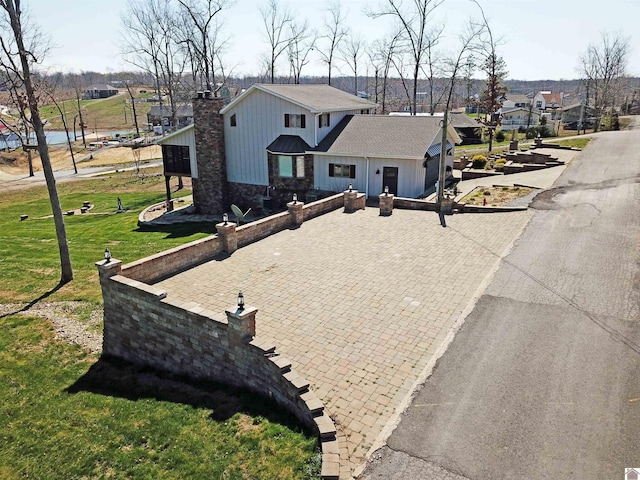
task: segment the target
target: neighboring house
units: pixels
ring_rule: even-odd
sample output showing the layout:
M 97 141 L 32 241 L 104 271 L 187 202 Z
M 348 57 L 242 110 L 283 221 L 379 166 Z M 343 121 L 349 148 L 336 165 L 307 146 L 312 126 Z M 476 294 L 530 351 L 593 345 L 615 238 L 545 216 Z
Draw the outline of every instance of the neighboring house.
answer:
M 84 93 L 84 99 L 94 99 L 107 98 L 118 94 L 118 89 L 110 85 L 106 84 L 101 84 L 97 85 L 93 85 L 87 88 Z
M 224 99 L 201 92 L 193 102 L 194 124 L 158 141 L 163 147 L 163 157 L 169 147 L 188 147 L 195 206 L 204 213 L 221 213 L 232 203 L 248 207 L 259 206 L 266 199 L 277 203 L 290 200 L 292 194 L 297 193 L 301 199 L 342 191 L 352 184 L 354 188 L 373 196 L 381 192 L 385 183 L 400 196 L 416 197 L 433 185 L 436 166 L 440 151 L 440 117 L 392 117 L 370 115 L 378 105 L 327 85 L 269 85 L 255 84 L 224 107 Z M 453 145 L 462 141 L 452 126 L 448 131 L 448 163 L 451 167 Z M 180 148 L 182 158 L 186 160 L 187 150 Z M 190 156 L 195 148 L 195 160 Z
M 165 128 L 170 129 L 174 127 L 173 122 L 173 117 L 171 113 L 171 109 L 167 106 L 152 106 L 147 115 L 148 130 L 151 131 L 156 127 L 162 126 Z M 179 106 L 176 112 L 177 128 L 181 128 L 193 123 L 193 108 L 190 106 Z
M 478 144 L 482 142 L 481 135 L 481 124 L 474 118 L 472 118 L 464 113 L 452 113 L 449 117 L 449 121 L 461 138 L 461 145 L 474 144 Z
M 585 106 L 581 103 L 577 103 L 565 107 L 561 109 L 561 117 L 564 129 L 571 130 L 577 129 L 581 121 L 584 124 L 585 128 L 593 128 L 593 124 L 596 111 L 591 107 Z
M 549 91 L 540 91 L 533 97 L 533 107 L 541 113 L 551 113 L 551 119 L 553 120 L 560 116 L 560 110 L 563 105 L 563 99 L 564 95 L 563 92 L 557 93 L 552 93 Z
M 527 95 L 507 93 L 502 98 L 502 105 L 503 109 L 522 108 L 528 108 L 532 101 Z
M 538 124 L 540 116 L 540 114 L 534 109 L 518 107 L 519 108 L 502 108 L 502 118 L 500 128 L 504 130 L 525 129 L 530 126 L 534 126 Z
M 17 134 L 7 131 L 8 129 L 4 128 L 0 128 L 0 150 L 8 149 L 7 150 L 19 148 L 22 144 L 21 139 Z

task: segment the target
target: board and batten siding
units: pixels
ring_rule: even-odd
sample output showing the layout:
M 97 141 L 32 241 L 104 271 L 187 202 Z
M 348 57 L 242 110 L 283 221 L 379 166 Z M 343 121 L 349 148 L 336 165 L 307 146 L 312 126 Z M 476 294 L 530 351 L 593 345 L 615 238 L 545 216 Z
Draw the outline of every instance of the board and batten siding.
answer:
M 316 118 L 309 111 L 275 96 L 256 90 L 236 106 L 224 113 L 225 147 L 227 174 L 228 181 L 232 182 L 259 185 L 268 185 L 268 163 L 266 147 L 281 135 L 298 135 L 310 145 L 314 145 L 315 137 L 315 124 Z M 306 128 L 284 128 L 284 114 L 306 114 Z M 236 127 L 230 127 L 230 118 L 236 114 Z
M 351 114 L 359 114 L 360 110 L 330 112 L 330 126 L 318 129 L 318 115 L 286 100 L 259 90 L 254 90 L 238 104 L 224 113 L 225 148 L 226 157 L 227 179 L 231 182 L 268 186 L 268 164 L 266 147 L 281 135 L 296 135 L 302 138 L 309 146 L 314 147 L 333 129 L 344 116 Z M 305 128 L 285 128 L 284 114 L 305 114 Z M 235 114 L 236 127 L 231 127 L 231 118 Z
M 168 145 L 189 146 L 189 151 L 191 174 L 191 178 L 198 178 L 198 173 L 196 157 L 195 135 L 193 127 L 181 132 L 177 132 L 169 138 L 165 140 L 161 139 L 156 143 L 163 145 Z
M 383 190 L 383 167 L 398 167 L 398 196 L 414 198 L 422 194 L 424 190 L 425 170 L 421 160 L 380 158 L 373 157 L 369 158 L 369 171 L 367 177 L 367 159 L 363 157 L 319 155 L 316 154 L 314 160 L 314 186 L 319 189 L 338 192 L 346 190 L 350 183 L 360 192 L 373 196 L 379 195 Z M 329 177 L 329 163 L 345 165 L 356 165 L 356 179 L 342 177 Z M 379 169 L 380 174 L 376 174 Z

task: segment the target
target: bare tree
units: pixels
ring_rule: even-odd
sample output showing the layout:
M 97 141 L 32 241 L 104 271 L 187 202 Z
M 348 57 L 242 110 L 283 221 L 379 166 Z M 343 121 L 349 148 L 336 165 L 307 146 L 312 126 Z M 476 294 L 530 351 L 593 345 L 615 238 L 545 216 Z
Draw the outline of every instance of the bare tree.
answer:
M 358 95 L 358 66 L 362 56 L 365 53 L 366 43 L 360 35 L 350 35 L 345 41 L 340 51 L 342 56 L 342 59 L 354 76 L 354 94 Z
M 182 90 L 182 74 L 184 70 L 186 60 L 178 54 L 180 50 L 176 42 L 178 35 L 176 13 L 165 0 L 129 0 L 128 11 L 121 16 L 125 31 L 122 48 L 125 58 L 129 63 L 153 75 L 155 80 L 161 114 L 163 110 L 163 94 L 167 96 L 173 125 L 177 126 L 177 114 L 178 104 L 185 99 Z M 164 123 L 162 129 L 164 133 Z
M 629 38 L 617 33 L 613 34 L 602 32 L 599 44 L 590 44 L 586 52 L 580 56 L 581 71 L 585 77 L 587 85 L 587 91 L 591 94 L 593 101 L 587 98 L 587 107 L 591 103 L 598 116 L 595 127 L 596 131 L 599 127 L 601 117 L 608 112 L 612 115 L 616 97 L 621 93 L 630 51 Z
M 342 10 L 340 0 L 336 0 L 330 4 L 327 10 L 330 17 L 325 19 L 326 35 L 321 36 L 322 44 L 327 46 L 317 49 L 322 61 L 326 64 L 328 69 L 328 84 L 331 85 L 332 77 L 332 71 L 335 59 L 335 55 L 339 50 L 342 41 L 348 34 L 348 29 L 345 25 L 346 15 Z
M 129 74 L 125 76 L 124 84 L 130 99 L 132 109 L 132 113 L 136 130 L 136 134 L 139 136 L 140 132 L 137 115 L 135 98 L 132 89 L 133 85 L 138 85 L 141 83 L 136 78 L 134 74 Z
M 183 23 L 190 35 L 185 36 L 183 41 L 188 43 L 197 63 L 197 69 L 202 73 L 206 89 L 213 92 L 215 83 L 214 74 L 214 62 L 216 55 L 218 32 L 220 26 L 216 19 L 223 9 L 231 5 L 232 1 L 218 0 L 178 0 L 187 21 Z M 196 37 L 192 34 L 197 31 Z
M 289 61 L 295 84 L 299 84 L 301 76 L 302 68 L 308 64 L 310 60 L 309 55 L 314 50 L 317 38 L 317 34 L 314 30 L 309 31 L 308 23 L 306 21 L 300 26 L 295 23 L 291 23 L 291 41 L 288 48 Z M 304 33 L 308 31 L 309 33 Z
M 428 29 L 433 11 L 445 1 L 443 0 L 415 0 L 411 2 L 412 8 L 403 8 L 402 0 L 387 0 L 387 2 L 376 11 L 371 11 L 367 14 L 373 18 L 385 16 L 391 16 L 399 22 L 402 28 L 405 47 L 411 58 L 412 78 L 413 82 L 411 103 L 412 107 L 412 113 L 416 114 L 417 100 L 418 78 L 424 63 L 426 51 L 438 40 L 432 36 L 439 30 Z
M 17 90 L 24 89 L 29 107 L 30 122 L 35 132 L 40 156 L 45 177 L 54 220 L 60 258 L 61 270 L 60 284 L 65 284 L 73 279 L 73 272 L 64 221 L 46 141 L 43 122 L 40 117 L 39 106 L 39 96 L 32 78 L 32 68 L 37 62 L 42 60 L 47 42 L 36 28 L 26 32 L 22 23 L 23 18 L 20 0 L 0 0 L 0 12 L 2 16 L 0 22 L 3 26 L 3 31 L 12 33 L 0 35 L 0 67 L 13 82 L 12 88 Z
M 282 7 L 277 0 L 268 0 L 267 4 L 260 9 L 264 27 L 264 31 L 270 51 L 266 61 L 268 64 L 270 83 L 274 84 L 276 64 L 281 55 L 288 50 L 291 44 L 297 40 L 294 35 L 301 35 L 304 33 L 290 27 L 294 24 L 294 19 L 293 15 L 286 7 Z
M 488 129 L 489 133 L 489 152 L 492 152 L 492 142 L 496 127 L 500 124 L 500 118 L 498 112 L 502 105 L 502 98 L 507 90 L 503 82 L 507 74 L 506 65 L 502 57 L 498 56 L 497 49 L 498 41 L 494 37 L 487 18 L 481 6 L 477 0 L 471 0 L 479 9 L 481 13 L 483 21 L 485 37 L 481 40 L 479 50 L 482 56 L 482 68 L 487 76 L 486 87 L 481 97 L 481 104 L 488 115 L 483 122 Z
M 18 117 L 11 115 L 0 118 L 0 124 L 4 125 L 8 130 L 16 136 L 27 155 L 29 174 L 30 178 L 34 176 L 33 161 L 32 151 L 28 146 L 31 135 L 31 126 L 28 114 L 28 102 L 20 86 L 22 82 L 14 80 L 10 72 L 3 69 L 0 73 L 3 88 L 7 90 L 13 108 L 17 111 Z

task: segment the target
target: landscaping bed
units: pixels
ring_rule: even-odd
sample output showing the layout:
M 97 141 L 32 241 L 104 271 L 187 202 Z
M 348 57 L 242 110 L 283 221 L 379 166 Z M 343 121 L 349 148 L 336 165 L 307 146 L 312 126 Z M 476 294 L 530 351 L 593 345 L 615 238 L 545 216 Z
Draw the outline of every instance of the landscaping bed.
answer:
M 525 199 L 536 194 L 541 190 L 535 188 L 518 186 L 495 186 L 491 187 L 477 187 L 459 201 L 459 203 L 477 206 L 526 206 L 529 202 L 518 202 L 516 200 Z M 517 205 L 517 203 L 524 203 L 524 205 Z

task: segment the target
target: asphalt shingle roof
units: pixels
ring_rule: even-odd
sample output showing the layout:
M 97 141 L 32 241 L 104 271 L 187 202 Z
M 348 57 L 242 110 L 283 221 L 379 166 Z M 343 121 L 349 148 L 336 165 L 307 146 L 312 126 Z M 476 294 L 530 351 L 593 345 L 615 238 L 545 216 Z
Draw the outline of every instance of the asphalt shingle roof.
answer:
M 349 115 L 342 119 L 330 134 L 321 141 L 315 151 L 324 152 L 339 155 L 347 155 L 375 157 L 423 158 L 428 148 L 434 141 L 436 136 L 440 131 L 440 123 L 443 119 L 438 117 L 363 115 Z
M 322 112 L 361 109 L 370 109 L 376 107 L 376 104 L 364 99 L 330 86 L 322 84 L 305 85 L 295 84 L 257 84 L 256 87 L 262 90 L 267 91 L 301 105 L 307 107 L 310 111 Z

